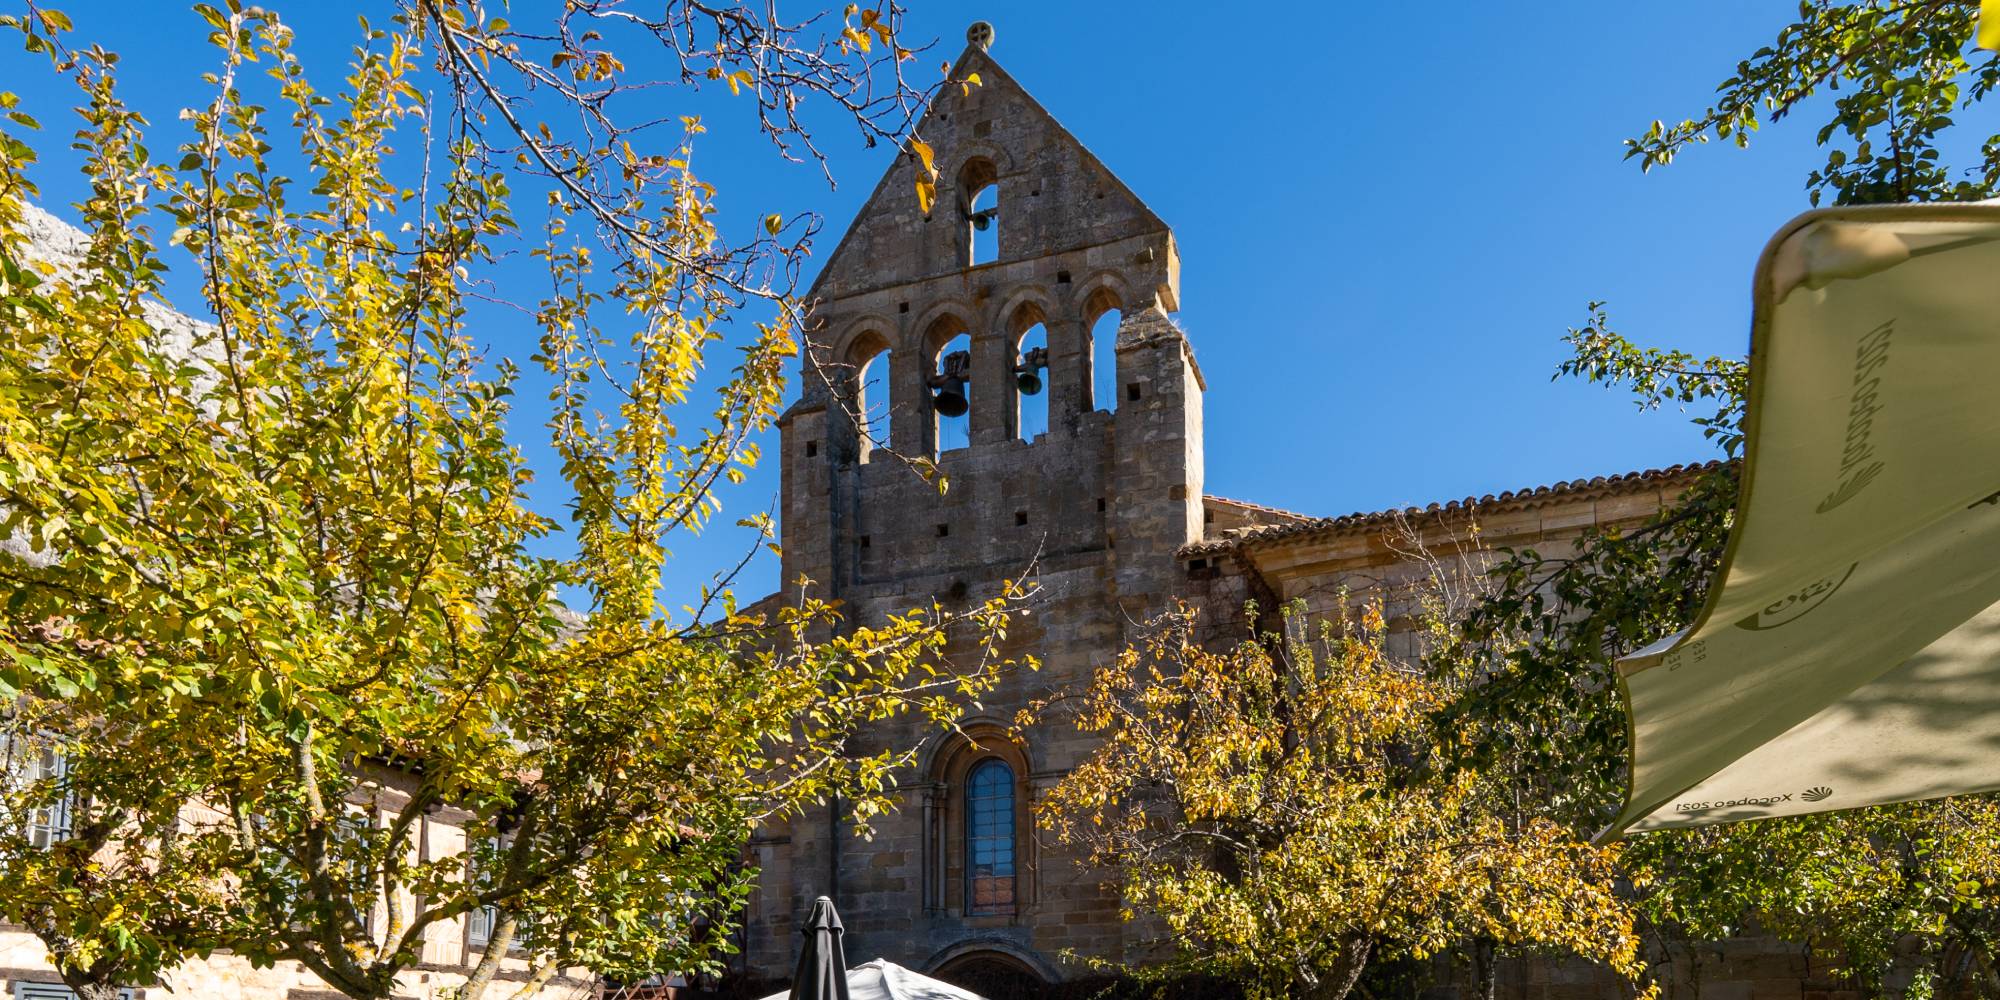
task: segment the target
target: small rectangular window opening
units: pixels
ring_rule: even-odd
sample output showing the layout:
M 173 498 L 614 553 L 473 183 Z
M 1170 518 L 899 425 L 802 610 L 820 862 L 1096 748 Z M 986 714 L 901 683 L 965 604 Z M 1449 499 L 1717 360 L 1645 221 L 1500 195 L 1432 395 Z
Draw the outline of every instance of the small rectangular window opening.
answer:
M 1071 283 L 1071 274 L 1066 270 L 1058 270 L 1056 278 L 1057 284 L 1067 284 Z
M 909 313 L 910 303 L 906 302 L 900 302 L 898 310 L 899 313 Z
M 1141 386 L 1137 383 L 1132 383 L 1127 385 L 1127 397 L 1128 401 L 1139 401 L 1142 395 Z
M 1024 526 L 1028 524 L 1028 515 L 1026 511 L 1016 511 L 1014 516 L 1015 526 Z
M 936 524 L 936 535 L 941 538 L 949 536 L 949 525 L 945 523 Z
M 861 535 L 859 541 L 859 548 L 866 550 L 870 548 L 871 542 L 871 537 L 867 535 Z
M 805 446 L 805 456 L 812 457 L 816 456 L 818 443 L 816 441 L 808 440 Z
M 1097 498 L 1096 503 L 1096 510 L 1101 513 L 1106 511 L 1107 507 L 1106 500 L 1103 498 Z

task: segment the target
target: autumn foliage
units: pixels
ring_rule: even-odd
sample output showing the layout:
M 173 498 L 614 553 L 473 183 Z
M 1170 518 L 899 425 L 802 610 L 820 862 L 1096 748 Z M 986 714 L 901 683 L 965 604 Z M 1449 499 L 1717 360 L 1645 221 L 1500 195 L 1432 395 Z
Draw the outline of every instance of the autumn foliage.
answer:
M 1062 841 L 1082 846 L 1115 879 L 1133 911 L 1162 921 L 1179 970 L 1219 973 L 1244 981 L 1256 996 L 1346 997 L 1371 960 L 1427 958 L 1477 942 L 1500 949 L 1565 951 L 1595 959 L 1632 978 L 1641 975 L 1632 915 L 1614 887 L 1614 850 L 1592 847 L 1554 823 L 1517 812 L 1505 791 L 1475 771 L 1447 769 L 1430 719 L 1452 694 L 1444 684 L 1386 654 L 1380 609 L 1363 604 L 1354 617 L 1324 622 L 1314 634 L 1301 610 L 1285 615 L 1283 635 L 1252 636 L 1219 651 L 1196 641 L 1194 614 L 1184 609 L 1157 621 L 1147 638 L 1097 674 L 1088 689 L 1048 705 L 1105 742 L 1042 801 L 1040 821 Z

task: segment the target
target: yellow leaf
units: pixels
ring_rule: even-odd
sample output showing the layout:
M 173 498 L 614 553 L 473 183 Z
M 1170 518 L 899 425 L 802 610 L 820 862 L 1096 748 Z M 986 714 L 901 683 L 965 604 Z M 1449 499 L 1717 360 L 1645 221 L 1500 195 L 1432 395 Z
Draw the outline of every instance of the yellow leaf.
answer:
M 765 217 L 764 224 L 768 233 L 775 235 L 779 233 L 783 226 L 783 220 L 780 214 L 772 214 Z
M 1981 9 L 1975 33 L 1975 43 L 1977 47 L 1989 50 L 2000 50 L 2000 0 L 1982 0 Z
M 912 138 L 909 143 L 911 150 L 919 158 L 924 174 L 927 178 L 934 179 L 937 175 L 934 163 L 934 152 L 928 144 L 918 139 Z

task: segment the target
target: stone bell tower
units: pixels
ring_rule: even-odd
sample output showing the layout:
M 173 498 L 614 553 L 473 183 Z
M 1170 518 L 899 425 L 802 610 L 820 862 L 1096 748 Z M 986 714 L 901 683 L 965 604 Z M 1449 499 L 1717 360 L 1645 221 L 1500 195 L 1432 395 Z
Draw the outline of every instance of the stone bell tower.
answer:
M 1201 381 L 1187 341 L 1166 314 L 1178 308 L 1178 257 L 1169 228 L 993 60 L 983 22 L 957 64 L 948 82 L 917 129 L 934 152 L 937 197 L 927 213 L 916 196 L 917 157 L 906 151 L 887 172 L 838 245 L 812 288 L 811 339 L 820 370 L 806 372 L 802 397 L 783 418 L 783 538 L 785 586 L 809 576 L 825 595 L 849 600 L 883 583 L 912 598 L 1018 574 L 1039 551 L 1047 566 L 1088 556 L 1113 564 L 1110 582 L 1121 591 L 1146 592 L 1146 564 L 1199 537 L 1201 521 Z M 1029 366 L 1020 338 L 1039 323 L 1046 332 L 1047 432 L 1029 441 L 1016 436 L 1023 398 L 1019 374 Z M 940 452 L 938 395 L 961 373 L 970 393 L 968 445 Z M 1092 324 L 1112 309 L 1121 314 L 1114 351 L 1092 343 Z M 1115 357 L 1114 399 L 1095 399 L 1093 361 Z M 910 460 L 935 461 L 951 482 L 945 496 L 913 474 Z M 974 238 L 997 227 L 995 259 L 973 264 Z M 969 357 L 951 358 L 942 348 L 962 334 L 970 337 Z M 867 435 L 855 423 L 856 414 L 870 415 Z
M 980 601 L 1026 575 L 1038 585 L 1029 616 L 1009 634 L 1010 655 L 1037 657 L 1041 671 L 1009 678 L 952 734 L 899 728 L 870 734 L 869 746 L 924 747 L 916 772 L 898 778 L 905 802 L 864 841 L 846 829 L 836 804 L 758 842 L 764 883 L 751 911 L 746 952 L 753 971 L 788 966 L 792 924 L 818 894 L 833 896 L 846 921 L 850 955 L 880 955 L 927 972 L 995 962 L 1045 981 L 1067 975 L 1053 956 L 1067 948 L 1116 957 L 1127 933 L 1094 879 L 1072 878 L 1073 861 L 1036 846 L 1027 804 L 1088 752 L 1075 734 L 1016 726 L 1015 712 L 1051 688 L 1079 681 L 1122 648 L 1132 624 L 1162 610 L 1188 574 L 1174 553 L 1202 536 L 1202 381 L 1189 343 L 1168 315 L 1178 308 L 1178 259 L 1171 230 L 992 58 L 992 29 L 980 23 L 917 129 L 934 154 L 937 196 L 927 212 L 915 190 L 919 158 L 906 149 L 883 177 L 831 255 L 811 292 L 810 356 L 800 397 L 781 419 L 783 599 L 797 600 L 802 578 L 814 596 L 840 601 L 847 620 L 870 621 L 924 604 Z M 965 768 L 1004 756 L 1018 809 L 1005 903 L 968 881 Z M 1046 431 L 1021 434 L 1023 405 L 1041 405 L 1046 392 Z M 950 481 L 943 495 L 912 467 L 932 462 Z M 966 422 L 949 443 L 940 434 L 953 418 Z M 1039 327 L 1045 351 L 1023 343 Z

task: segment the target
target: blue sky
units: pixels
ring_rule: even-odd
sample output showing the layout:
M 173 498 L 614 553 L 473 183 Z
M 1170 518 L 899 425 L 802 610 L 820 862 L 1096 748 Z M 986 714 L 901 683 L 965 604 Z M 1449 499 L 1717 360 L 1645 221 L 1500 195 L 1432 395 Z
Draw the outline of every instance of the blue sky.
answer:
M 1815 162 L 1810 115 L 1765 131 L 1747 154 L 1725 146 L 1698 150 L 1647 176 L 1623 159 L 1621 141 L 1654 120 L 1699 113 L 1715 84 L 1786 22 L 1791 2 L 1328 4 L 918 2 L 904 35 L 940 43 L 918 63 L 922 83 L 960 49 L 966 24 L 983 17 L 997 26 L 993 56 L 1175 229 L 1183 260 L 1181 313 L 1206 377 L 1208 492 L 1322 515 L 1414 504 L 1713 457 L 1697 432 L 1678 413 L 1639 414 L 1624 396 L 1549 378 L 1589 300 L 1607 299 L 1615 328 L 1642 341 L 1735 355 L 1747 347 L 1750 268 L 1766 237 L 1807 205 L 1802 181 Z M 893 154 L 829 125 L 821 136 L 839 186 L 831 190 L 816 166 L 780 162 L 720 92 L 680 99 L 714 129 L 696 155 L 731 221 L 746 231 L 768 212 L 816 211 L 827 219 L 818 251 L 827 254 Z M 204 99 L 198 74 L 209 67 L 200 21 L 183 3 L 62 3 L 84 37 L 121 53 L 128 97 L 160 125 L 159 157 L 178 140 L 177 108 Z M 47 124 L 38 176 L 52 209 L 82 196 L 67 146 L 73 90 L 12 48 L 0 56 L 0 82 Z M 341 4 L 273 2 L 300 30 L 307 64 L 330 88 L 355 29 Z M 741 534 L 721 528 L 679 544 L 675 588 L 687 591 L 742 552 Z M 477 316 L 492 350 L 526 360 L 536 332 L 504 310 Z M 770 507 L 779 485 L 774 461 L 725 495 L 731 518 Z M 776 558 L 760 559 L 737 585 L 747 600 L 776 586 Z M 539 429 L 525 419 L 517 434 L 540 462 Z M 511 15 L 518 26 L 534 16 L 524 2 Z

